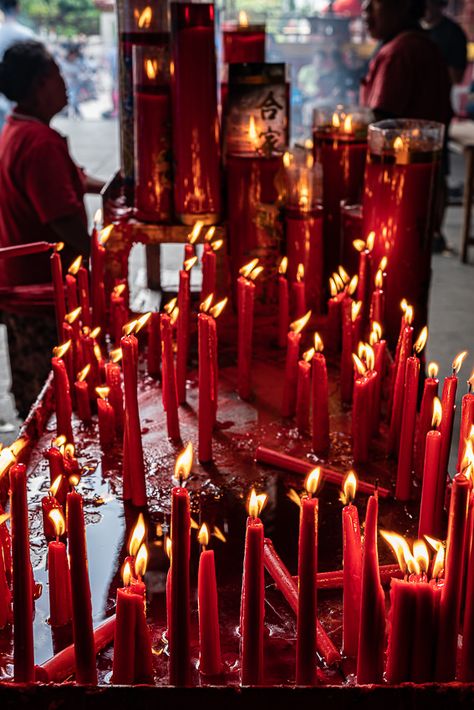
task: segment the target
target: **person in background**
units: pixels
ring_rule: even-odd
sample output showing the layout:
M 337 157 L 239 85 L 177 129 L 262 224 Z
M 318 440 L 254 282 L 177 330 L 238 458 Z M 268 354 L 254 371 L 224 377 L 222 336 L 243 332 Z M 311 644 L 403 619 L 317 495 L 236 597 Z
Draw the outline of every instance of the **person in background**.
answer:
M 41 43 L 31 40 L 14 44 L 6 51 L 0 66 L 0 91 L 15 105 L 0 136 L 0 247 L 37 241 L 64 242 L 63 259 L 66 268 L 76 256 L 89 254 L 90 243 L 83 197 L 86 192 L 99 192 L 104 183 L 87 176 L 73 161 L 69 153 L 66 139 L 49 126 L 52 118 L 68 104 L 64 80 L 54 59 Z M 21 313 L 8 310 L 4 307 L 1 317 L 7 327 L 12 371 L 12 388 L 20 416 L 25 418 L 50 369 L 51 348 L 57 343 L 53 310 Z M 51 282 L 49 255 L 40 254 L 0 261 L 0 288 Z
M 18 21 L 19 9 L 19 5 L 18 0 L 0 0 L 0 9 L 3 13 L 4 19 L 3 23 L 0 27 L 0 60 L 2 59 L 5 52 L 14 42 L 33 38 L 34 34 L 31 29 Z M 0 131 L 4 124 L 6 117 L 11 109 L 11 105 L 4 96 L 0 96 Z
M 462 83 L 467 64 L 467 38 L 465 33 L 459 24 L 444 14 L 444 9 L 449 3 L 445 0 L 426 0 L 426 10 L 423 21 L 423 27 L 427 30 L 430 37 L 440 50 L 448 67 L 449 74 L 452 85 Z

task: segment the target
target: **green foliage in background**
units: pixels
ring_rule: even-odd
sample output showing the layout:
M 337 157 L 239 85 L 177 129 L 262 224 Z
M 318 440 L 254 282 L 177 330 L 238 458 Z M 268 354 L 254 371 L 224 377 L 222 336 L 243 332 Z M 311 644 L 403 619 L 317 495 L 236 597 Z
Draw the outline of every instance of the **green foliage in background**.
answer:
M 28 22 L 34 29 L 45 28 L 56 33 L 61 36 L 71 37 L 83 33 L 89 35 L 99 33 L 99 11 L 94 5 L 92 0 L 21 0 L 21 12 Z

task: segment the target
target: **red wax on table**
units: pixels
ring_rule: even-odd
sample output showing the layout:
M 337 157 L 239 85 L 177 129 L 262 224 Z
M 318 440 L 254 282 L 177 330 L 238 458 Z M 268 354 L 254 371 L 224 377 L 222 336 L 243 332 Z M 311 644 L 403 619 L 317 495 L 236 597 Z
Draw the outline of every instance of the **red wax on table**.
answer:
M 383 589 L 380 580 L 377 546 L 377 533 L 378 499 L 376 495 L 369 498 L 366 514 L 362 563 L 361 605 L 360 616 L 360 630 L 357 663 L 357 684 L 381 683 L 383 678 L 385 627 L 385 601 Z
M 461 660 L 459 679 L 463 682 L 474 682 L 474 540 L 472 536 L 473 524 L 470 531 L 468 528 L 466 541 L 467 563 L 467 582 L 465 600 L 465 606 L 463 624 L 463 636 Z M 472 517 L 473 504 L 471 492 L 470 512 Z
M 104 399 L 98 398 L 97 401 L 97 408 L 100 444 L 103 451 L 107 451 L 113 446 L 115 438 L 115 418 L 114 409 L 110 403 Z
M 311 364 L 301 359 L 298 363 L 297 388 L 296 401 L 296 422 L 298 430 L 303 433 L 309 431 L 311 388 Z
M 13 627 L 14 682 L 19 683 L 31 683 L 34 679 L 33 602 L 33 592 L 28 523 L 28 510 L 26 472 L 26 466 L 22 464 L 15 464 L 10 471 L 10 484 L 11 500 L 10 504 L 12 547 Z
M 199 634 L 200 651 L 199 658 L 199 671 L 205 675 L 215 676 L 221 673 L 222 667 L 218 610 L 218 601 L 214 554 L 214 550 L 205 550 L 200 554 L 198 577 L 198 600 Z
M 343 403 L 349 404 L 352 402 L 354 377 L 352 354 L 357 346 L 357 341 L 354 340 L 353 333 L 352 310 L 353 301 L 349 298 L 345 298 L 342 303 L 342 349 L 341 356 L 340 379 L 341 398 Z
M 362 563 L 362 546 L 358 511 L 355 505 L 350 503 L 342 509 L 343 553 L 343 653 L 350 657 L 357 657 L 359 637 Z
M 129 587 L 117 589 L 116 608 L 116 618 L 114 640 L 114 650 L 112 680 L 113 684 L 129 685 L 133 684 L 135 680 L 135 645 L 136 623 L 137 608 L 136 601 L 136 595 L 132 593 Z
M 138 343 L 134 335 L 123 336 L 121 346 L 123 357 L 123 375 L 125 399 L 124 455 L 124 499 L 130 499 L 135 506 L 140 507 L 146 505 L 147 500 L 140 419 L 137 395 L 137 359 Z
M 238 379 L 237 388 L 239 396 L 244 400 L 249 399 L 251 392 L 251 372 L 253 332 L 255 289 L 255 284 L 244 277 L 240 276 L 237 281 L 237 301 L 238 323 Z
M 76 400 L 77 413 L 82 422 L 89 422 L 91 419 L 91 413 L 89 391 L 89 387 L 87 381 L 76 381 L 74 384 L 74 388 Z
M 390 598 L 391 602 L 390 617 L 391 624 L 388 645 L 386 672 L 387 681 L 391 684 L 397 684 L 411 680 L 411 666 L 413 643 L 413 636 L 416 622 L 417 584 L 402 580 L 392 579 Z
M 441 400 L 442 408 L 442 417 L 439 429 L 442 435 L 441 444 L 439 478 L 437 493 L 440 499 L 436 501 L 436 510 L 441 517 L 444 506 L 446 482 L 449 475 L 448 468 L 454 422 L 456 393 L 458 380 L 455 374 L 445 378 L 443 388 Z M 438 530 L 441 526 L 441 518 L 437 522 Z
M 217 393 L 215 389 L 216 377 L 214 371 L 213 353 L 216 341 L 216 323 L 213 317 L 204 313 L 198 313 L 198 330 L 199 370 L 198 374 L 199 386 L 199 408 L 198 412 L 199 446 L 198 455 L 200 461 L 205 462 L 212 460 L 212 439 L 217 401 Z
M 171 7 L 173 72 L 171 78 L 174 173 L 174 209 L 179 219 L 185 223 L 193 223 L 197 216 L 213 222 L 217 221 L 221 208 L 220 139 L 217 99 L 217 87 L 214 30 L 214 4 L 208 3 L 172 2 Z
M 328 450 L 330 442 L 329 437 L 329 407 L 328 382 L 326 364 L 325 358 L 322 352 L 316 352 L 313 357 L 312 362 L 312 443 L 313 451 L 317 454 L 322 454 Z
M 160 327 L 162 347 L 162 391 L 163 407 L 166 413 L 168 437 L 177 443 L 180 439 L 180 428 L 178 410 L 178 401 L 176 375 L 173 350 L 173 327 L 170 316 L 164 312 L 160 316 Z
M 264 526 L 258 518 L 249 518 L 246 530 L 244 564 L 241 606 L 241 685 L 261 685 L 263 681 L 264 663 L 263 645 L 264 633 L 264 603 L 265 599 L 264 580 L 264 563 L 263 559 L 264 551 Z
M 89 274 L 87 269 L 83 266 L 81 266 L 78 271 L 77 276 L 77 284 L 79 300 L 79 306 L 81 306 L 81 320 L 83 326 L 92 327 L 90 306 L 89 287 Z
M 288 329 L 289 329 L 290 320 L 289 311 L 289 297 L 288 282 L 286 276 L 281 274 L 278 278 L 278 347 L 283 348 L 286 346 Z
M 150 376 L 157 378 L 160 374 L 161 350 L 160 323 L 160 313 L 156 312 L 152 312 L 147 326 L 148 336 L 147 361 L 147 371 Z
M 169 680 L 172 685 L 182 686 L 189 684 L 190 676 L 190 618 L 189 614 L 190 604 L 189 560 L 190 552 L 190 505 L 188 492 L 183 488 L 174 487 L 172 491 L 171 518 L 171 535 L 172 545 L 170 575 L 170 584 L 171 596 L 169 606 Z
M 388 443 L 388 447 L 389 453 L 393 453 L 398 452 L 399 446 L 403 405 L 405 376 L 406 370 L 406 362 L 412 349 L 413 329 L 411 326 L 406 326 L 403 330 L 397 369 L 395 373 L 394 382 L 393 398 Z
M 285 210 L 285 222 L 286 250 L 289 264 L 288 277 L 292 282 L 295 278 L 297 265 L 302 264 L 307 275 L 304 285 L 304 292 L 305 306 L 295 318 L 302 316 L 308 307 L 317 313 L 321 313 L 323 290 L 323 260 L 324 256 L 322 208 L 305 209 L 288 206 Z
M 178 403 L 183 405 L 186 401 L 186 390 L 187 366 L 189 355 L 190 325 L 190 302 L 191 298 L 190 289 L 190 272 L 183 269 L 179 273 L 179 284 L 178 299 L 177 303 L 179 310 L 177 322 L 177 349 L 176 372 L 178 396 Z
M 88 568 L 85 527 L 82 496 L 74 491 L 67 494 L 67 519 L 68 549 L 70 569 L 73 631 L 75 653 L 76 683 L 97 685 L 97 674 L 95 658 L 94 636 L 92 622 L 92 607 Z
M 290 417 L 295 414 L 296 406 L 296 396 L 298 372 L 298 367 L 299 353 L 301 338 L 301 334 L 290 330 L 287 335 L 287 346 L 283 395 L 281 414 L 284 417 Z
M 318 503 L 317 498 L 306 498 L 301 501 L 298 564 L 299 585 L 298 590 L 297 628 L 296 659 L 296 685 L 314 685 L 316 678 L 316 669 L 315 665 L 316 647 L 317 587 L 316 583 L 317 563 L 317 537 Z
M 58 339 L 61 339 L 62 325 L 66 312 L 62 266 L 61 258 L 59 253 L 54 252 L 50 258 L 55 304 L 55 312 L 57 328 Z
M 421 502 L 420 509 L 418 531 L 418 537 L 421 538 L 425 535 L 440 537 L 441 532 L 439 525 L 443 513 L 437 509 L 437 505 L 444 506 L 444 498 L 439 494 L 438 489 L 440 483 L 439 472 L 440 468 L 439 463 L 441 450 L 442 436 L 440 431 L 433 430 L 428 432 L 426 436 Z M 442 486 L 444 492 L 444 482 Z
M 69 385 L 69 381 L 65 365 L 63 360 L 54 356 L 52 359 L 52 367 L 54 375 L 54 383 L 57 435 L 59 436 L 64 435 L 68 443 L 73 443 L 73 435 L 71 422 L 72 412 L 72 406 Z
M 208 248 L 209 249 L 204 249 L 202 257 L 202 283 L 200 299 L 202 303 L 207 297 L 216 292 L 216 268 L 217 254 L 212 249 Z
M 71 620 L 71 600 L 70 579 L 68 561 L 65 543 L 53 539 L 48 546 L 48 573 L 50 616 L 49 621 L 52 627 L 59 627 L 69 623 Z
M 458 454 L 457 470 L 460 472 L 466 446 L 466 441 L 469 439 L 472 428 L 474 425 L 474 393 L 470 392 L 463 396 L 462 401 L 460 431 Z
M 170 157 L 171 153 L 171 108 L 169 62 L 169 33 L 154 33 L 154 46 L 138 44 L 133 46 L 133 58 L 134 164 L 135 208 L 140 219 L 164 222 L 170 221 L 172 213 L 172 189 Z
M 460 616 L 463 572 L 464 568 L 464 553 L 466 541 L 467 509 L 471 485 L 469 479 L 461 473 L 454 477 L 450 504 L 445 569 L 445 579 L 441 594 L 439 614 L 439 629 L 437 643 L 436 666 L 436 680 L 440 682 L 449 682 L 455 680 L 458 635 Z
M 265 62 L 265 25 L 250 24 L 240 25 L 232 25 L 224 24 L 222 36 L 223 44 L 223 61 L 228 64 L 235 63 L 239 64 L 248 62 L 257 63 Z
M 106 384 L 109 389 L 108 401 L 112 406 L 114 410 L 115 422 L 116 429 L 119 434 L 123 431 L 124 411 L 122 385 L 122 379 L 121 370 L 118 364 L 110 362 L 105 364 L 105 370 Z
M 438 388 L 439 380 L 434 377 L 427 377 L 425 380 L 416 433 L 415 444 L 415 474 L 418 479 L 422 477 L 425 453 L 426 438 L 427 434 L 431 427 L 431 423 L 433 410 L 433 403 L 434 399 L 438 394 Z
M 414 462 L 414 446 L 416 419 L 416 409 L 417 405 L 420 364 L 418 357 L 414 356 L 408 358 L 406 362 L 406 368 L 403 404 L 397 474 L 396 491 L 395 495 L 398 501 L 406 501 L 410 499 L 412 488 L 412 477 Z

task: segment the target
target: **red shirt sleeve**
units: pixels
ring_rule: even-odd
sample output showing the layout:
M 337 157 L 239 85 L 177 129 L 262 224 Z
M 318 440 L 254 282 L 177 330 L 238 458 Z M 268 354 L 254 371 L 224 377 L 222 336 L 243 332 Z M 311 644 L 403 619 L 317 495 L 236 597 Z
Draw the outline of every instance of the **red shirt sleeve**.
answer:
M 39 217 L 41 223 L 46 224 L 62 217 L 70 216 L 83 210 L 83 196 L 80 192 L 77 168 L 70 157 L 66 143 L 60 140 L 45 141 L 34 146 L 29 153 L 24 178 L 25 191 Z
M 373 81 L 367 96 L 369 108 L 381 111 L 390 115 L 399 116 L 404 115 L 406 103 L 410 94 L 409 88 L 410 82 L 409 72 L 407 72 L 406 62 L 396 53 L 388 53 L 384 54 L 383 49 L 375 59 L 376 64 L 373 71 Z

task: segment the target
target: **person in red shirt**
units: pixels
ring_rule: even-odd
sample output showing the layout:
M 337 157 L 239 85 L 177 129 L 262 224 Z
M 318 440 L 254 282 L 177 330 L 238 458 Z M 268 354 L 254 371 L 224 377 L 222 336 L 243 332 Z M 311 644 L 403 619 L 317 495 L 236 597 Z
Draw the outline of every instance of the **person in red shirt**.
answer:
M 63 262 L 66 268 L 78 254 L 88 256 L 90 246 L 84 202 L 84 192 L 100 192 L 102 182 L 87 177 L 71 158 L 65 138 L 49 126 L 53 117 L 67 105 L 66 87 L 57 64 L 43 45 L 35 41 L 23 41 L 10 46 L 0 63 L 0 92 L 16 105 L 0 136 L 0 248 L 36 241 L 64 242 Z M 8 304 L 8 293 L 13 287 L 51 282 L 49 256 L 41 254 L 0 261 L 0 278 L 2 321 L 7 325 L 12 372 L 12 388 L 20 416 L 26 416 L 50 369 L 51 349 L 57 342 L 52 309 L 38 311 L 33 302 L 28 312 L 18 312 Z

